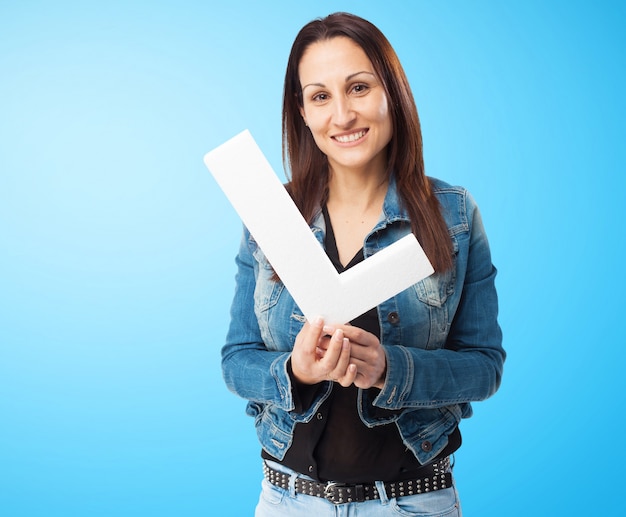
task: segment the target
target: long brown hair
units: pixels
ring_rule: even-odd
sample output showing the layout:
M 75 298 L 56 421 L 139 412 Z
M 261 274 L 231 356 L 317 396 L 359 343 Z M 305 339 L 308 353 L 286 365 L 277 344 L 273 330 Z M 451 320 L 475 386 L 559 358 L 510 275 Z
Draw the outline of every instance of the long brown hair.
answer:
M 302 93 L 298 70 L 300 61 L 307 48 L 313 43 L 338 37 L 348 37 L 361 47 L 370 60 L 384 88 L 390 105 L 393 131 L 388 150 L 388 173 L 394 173 L 400 198 L 411 220 L 411 227 L 436 271 L 444 271 L 452 267 L 452 251 L 451 240 L 436 197 L 432 193 L 431 186 L 424 172 L 421 129 L 414 99 L 404 71 L 395 52 L 389 42 L 379 29 L 369 22 L 357 16 L 346 13 L 335 13 L 326 17 L 311 21 L 300 30 L 293 44 L 288 61 L 284 83 L 282 124 L 283 138 L 283 161 L 290 177 L 289 192 L 306 220 L 310 223 L 319 206 L 326 201 L 328 184 L 328 164 L 326 156 L 320 151 L 300 114 L 302 103 Z

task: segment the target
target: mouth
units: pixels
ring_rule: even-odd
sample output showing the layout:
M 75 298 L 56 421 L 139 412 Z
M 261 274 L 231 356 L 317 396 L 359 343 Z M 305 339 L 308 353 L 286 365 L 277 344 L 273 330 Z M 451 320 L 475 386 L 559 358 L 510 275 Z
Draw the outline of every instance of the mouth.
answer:
M 346 144 L 348 143 L 352 143 L 359 140 L 364 137 L 368 130 L 361 130 L 353 133 L 345 134 L 331 137 L 338 142 Z

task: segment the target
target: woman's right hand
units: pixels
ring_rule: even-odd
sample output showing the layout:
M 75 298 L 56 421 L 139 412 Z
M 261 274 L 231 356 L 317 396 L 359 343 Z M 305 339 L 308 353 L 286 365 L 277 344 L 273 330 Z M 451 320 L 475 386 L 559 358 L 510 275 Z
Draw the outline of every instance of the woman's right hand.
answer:
M 357 372 L 356 366 L 350 363 L 350 342 L 344 335 L 341 329 L 335 330 L 332 336 L 326 335 L 323 330 L 324 322 L 319 318 L 311 324 L 307 321 L 296 338 L 291 357 L 291 367 L 296 380 L 304 384 L 315 384 L 328 380 L 336 382 L 347 388 L 354 382 Z

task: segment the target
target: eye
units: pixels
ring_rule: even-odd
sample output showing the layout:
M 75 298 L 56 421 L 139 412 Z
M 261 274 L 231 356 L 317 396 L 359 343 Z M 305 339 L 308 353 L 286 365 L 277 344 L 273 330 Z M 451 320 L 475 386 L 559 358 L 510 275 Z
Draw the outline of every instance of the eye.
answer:
M 313 102 L 318 103 L 322 103 L 328 100 L 329 97 L 327 93 L 323 92 L 319 92 L 314 94 L 311 98 Z
M 369 92 L 370 86 L 364 83 L 357 83 L 352 86 L 351 91 L 358 95 L 366 94 L 368 90 Z

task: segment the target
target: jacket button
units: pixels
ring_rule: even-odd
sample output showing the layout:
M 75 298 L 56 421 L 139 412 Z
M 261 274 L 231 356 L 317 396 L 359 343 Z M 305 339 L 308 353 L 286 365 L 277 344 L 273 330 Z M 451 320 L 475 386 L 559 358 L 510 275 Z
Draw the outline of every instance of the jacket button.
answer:
M 400 318 L 398 313 L 394 311 L 389 313 L 387 318 L 388 322 L 395 325 L 396 324 L 400 321 Z
M 322 413 L 319 413 L 319 411 L 316 415 L 316 417 L 318 420 L 322 420 L 323 418 L 323 417 Z
M 425 452 L 430 452 L 432 449 L 432 443 L 429 441 L 427 440 L 421 443 L 421 449 Z

